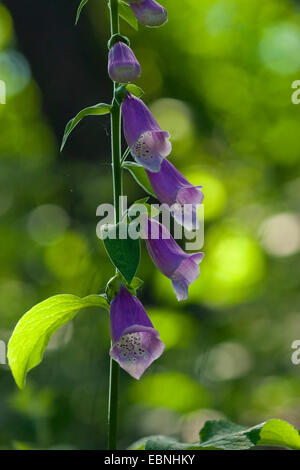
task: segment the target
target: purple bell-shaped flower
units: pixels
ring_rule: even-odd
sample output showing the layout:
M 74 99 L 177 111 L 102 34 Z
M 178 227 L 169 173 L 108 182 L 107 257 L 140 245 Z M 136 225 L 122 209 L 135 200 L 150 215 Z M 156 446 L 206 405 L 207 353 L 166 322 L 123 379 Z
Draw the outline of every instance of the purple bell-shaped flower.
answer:
M 197 215 L 197 208 L 203 201 L 204 195 L 201 190 L 202 186 L 194 186 L 166 159 L 162 162 L 160 171 L 155 173 L 147 171 L 148 177 L 155 193 L 160 202 L 169 206 L 172 214 L 176 221 L 185 227 L 189 230 L 198 229 L 199 225 Z
M 200 274 L 200 269 L 199 264 L 205 255 L 201 252 L 192 254 L 188 254 L 183 251 L 165 227 L 155 220 L 147 217 L 144 228 L 144 232 L 145 240 L 149 255 L 154 263 L 161 272 L 172 281 L 173 288 L 175 292 L 178 301 L 186 300 L 188 297 L 188 289 L 190 284 L 197 280 Z
M 144 0 L 142 1 L 131 1 L 130 6 L 133 12 L 139 21 L 146 26 L 155 27 L 163 25 L 168 19 L 167 10 L 154 0 Z
M 134 159 L 146 169 L 155 172 L 159 171 L 164 158 L 170 154 L 172 147 L 169 140 L 170 136 L 169 132 L 162 130 L 145 104 L 141 100 L 129 93 L 128 93 L 122 104 L 123 127 L 126 140 Z
M 162 355 L 165 346 L 159 338 L 159 333 L 154 328 L 141 302 L 122 285 L 117 295 L 112 301 L 110 309 L 110 315 L 112 346 L 110 353 L 111 357 L 126 371 L 135 379 L 139 379 L 152 362 Z
M 140 65 L 130 47 L 123 42 L 120 41 L 115 43 L 109 52 L 108 65 L 108 72 L 111 79 L 116 82 L 121 83 L 128 83 L 136 80 L 141 74 L 141 70 Z

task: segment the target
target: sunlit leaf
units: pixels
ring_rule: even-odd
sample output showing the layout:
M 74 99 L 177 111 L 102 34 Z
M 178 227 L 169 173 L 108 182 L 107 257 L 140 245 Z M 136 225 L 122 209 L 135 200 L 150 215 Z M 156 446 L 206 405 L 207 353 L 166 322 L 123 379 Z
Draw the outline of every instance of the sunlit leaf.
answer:
M 8 354 L 9 364 L 17 385 L 21 388 L 25 387 L 26 374 L 41 362 L 44 352 L 51 337 L 56 330 L 72 319 L 80 309 L 87 307 L 97 307 L 109 309 L 109 305 L 107 301 L 103 296 L 97 295 L 92 295 L 82 298 L 72 295 L 60 295 L 49 298 L 38 304 L 28 311 L 20 320 L 17 324 L 8 345 Z
M 147 176 L 147 174 L 144 168 L 140 165 L 136 163 L 132 162 L 124 162 L 123 164 L 123 168 L 127 169 L 131 174 L 138 184 L 149 194 L 154 197 L 156 197 L 156 196 L 149 180 Z
M 287 422 L 279 419 L 273 419 L 266 422 L 262 428 L 259 438 L 258 445 L 271 445 L 282 446 L 296 450 L 300 450 L 300 438 L 299 431 Z
M 81 12 L 83 8 L 88 2 L 88 0 L 82 0 L 77 10 L 75 25 L 77 25 L 78 22 L 81 14 Z
M 128 283 L 131 284 L 139 265 L 141 253 L 140 252 L 140 243 L 139 239 L 134 240 L 130 237 L 128 232 L 129 228 L 128 224 L 122 222 L 116 225 L 107 225 L 102 227 L 102 237 L 105 248 L 111 261 Z
M 91 115 L 104 115 L 110 113 L 111 107 L 110 105 L 102 103 L 101 103 L 91 107 L 88 107 L 82 110 L 72 119 L 67 124 L 65 129 L 61 147 L 60 151 L 62 151 L 70 134 L 81 120 L 85 117 Z

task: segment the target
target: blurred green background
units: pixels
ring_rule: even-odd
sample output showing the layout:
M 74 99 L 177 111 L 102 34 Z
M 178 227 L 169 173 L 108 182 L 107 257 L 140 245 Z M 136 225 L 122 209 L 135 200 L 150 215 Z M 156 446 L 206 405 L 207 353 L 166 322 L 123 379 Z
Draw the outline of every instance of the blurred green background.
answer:
M 139 295 L 167 347 L 166 351 L 138 383 L 121 372 L 119 447 L 124 448 L 139 437 L 154 434 L 176 435 L 184 441 L 196 441 L 198 431 L 205 420 L 224 417 L 242 424 L 255 424 L 271 417 L 283 418 L 300 428 L 299 377 L 300 367 L 291 363 L 292 342 L 300 338 L 300 144 L 299 131 L 300 107 L 291 103 L 292 81 L 300 79 L 300 4 L 291 0 L 161 0 L 169 14 L 169 23 L 159 30 L 140 27 L 138 34 L 122 21 L 122 32 L 128 35 L 144 72 L 138 83 L 146 92 L 145 99 L 163 128 L 171 131 L 173 147 L 172 161 L 192 182 L 205 186 L 205 256 L 200 279 L 191 287 L 189 300 L 178 305 L 169 282 L 156 271 L 144 250 L 138 275 L 146 281 Z M 7 103 L 0 106 L 0 339 L 7 342 L 17 321 L 32 305 L 54 294 L 69 293 L 80 295 L 102 292 L 113 270 L 96 235 L 96 209 L 99 203 L 112 201 L 109 147 L 109 118 L 88 118 L 79 125 L 61 156 L 59 146 L 65 123 L 83 107 L 110 100 L 111 86 L 106 73 L 108 14 L 105 0 L 90 0 L 77 28 L 73 27 L 78 0 L 46 0 L 42 2 L 9 0 L 0 3 L 0 78 L 7 83 Z M 88 310 L 53 336 L 41 365 L 30 373 L 25 391 L 17 390 L 7 365 L 0 365 L 0 448 L 105 448 L 106 432 L 109 333 L 108 316 L 104 311 Z M 125 173 L 125 188 L 131 202 L 144 194 L 129 175 Z

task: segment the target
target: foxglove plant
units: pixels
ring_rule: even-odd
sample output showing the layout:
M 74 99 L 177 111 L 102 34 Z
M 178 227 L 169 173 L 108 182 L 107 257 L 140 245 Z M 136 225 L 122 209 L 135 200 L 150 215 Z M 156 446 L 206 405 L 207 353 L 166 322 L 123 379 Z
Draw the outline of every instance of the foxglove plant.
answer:
M 84 109 L 67 124 L 62 143 L 62 149 L 70 134 L 84 116 L 111 114 L 111 129 L 113 184 L 115 211 L 115 224 L 105 227 L 104 233 L 117 235 L 110 238 L 103 237 L 103 242 L 110 259 L 116 268 L 116 274 L 107 284 L 105 294 L 90 295 L 82 298 L 72 295 L 60 295 L 49 298 L 30 309 L 20 320 L 16 326 L 9 343 L 8 352 L 9 363 L 16 382 L 20 388 L 24 387 L 27 373 L 40 363 L 50 338 L 58 328 L 74 318 L 77 312 L 88 307 L 97 307 L 109 310 L 111 331 L 108 442 L 109 450 L 116 450 L 117 431 L 118 376 L 120 366 L 135 379 L 139 379 L 155 360 L 161 357 L 165 347 L 136 294 L 142 282 L 135 276 L 140 260 L 140 239 L 120 236 L 130 232 L 128 220 L 140 227 L 150 256 L 157 268 L 171 280 L 178 300 L 185 300 L 188 296 L 189 285 L 198 279 L 200 272 L 199 265 L 203 258 L 203 253 L 186 254 L 179 246 L 165 226 L 144 213 L 139 223 L 133 217 L 133 211 L 123 211 L 119 200 L 123 193 L 122 170 L 128 167 L 127 158 L 130 152 L 137 163 L 131 162 L 131 172 L 142 187 L 153 195 L 153 190 L 162 203 L 168 204 L 176 220 L 192 229 L 196 226 L 196 209 L 203 199 L 201 186 L 193 186 L 186 179 L 166 158 L 172 151 L 168 131 L 162 131 L 149 110 L 140 99 L 141 90 L 131 83 L 140 75 L 140 67 L 134 54 L 129 47 L 129 40 L 120 35 L 119 20 L 119 5 L 127 6 L 125 18 L 131 23 L 134 19 L 133 12 L 140 22 L 150 26 L 159 26 L 167 20 L 166 10 L 153 0 L 109 0 L 111 31 L 108 71 L 113 82 L 113 97 L 111 105 L 102 103 Z M 146 438 L 143 444 L 139 441 L 132 449 L 163 450 L 254 449 L 258 446 L 272 446 L 300 450 L 300 433 L 288 423 L 278 419 L 271 419 L 249 429 L 226 421 L 208 421 L 200 433 L 201 443 L 185 444 L 161 436 Z M 124 133 L 129 147 L 121 157 L 121 106 L 122 109 Z M 182 217 L 182 208 L 188 204 L 192 209 L 187 222 Z M 76 23 L 84 5 L 89 1 L 82 0 L 78 9 Z M 110 457 L 104 463 L 114 463 L 114 454 Z M 142 207 L 148 211 L 147 203 Z
M 169 204 L 176 220 L 183 224 L 182 209 L 185 204 L 192 205 L 192 218 L 188 221 L 189 228 L 196 228 L 196 207 L 202 203 L 203 197 L 200 186 L 193 186 L 185 178 L 167 159 L 172 149 L 169 132 L 161 129 L 151 112 L 141 99 L 142 89 L 131 83 L 139 77 L 141 69 L 133 51 L 129 48 L 129 40 L 120 34 L 119 15 L 119 0 L 109 0 L 111 35 L 108 45 L 108 73 L 113 82 L 113 95 L 111 104 L 102 103 L 83 109 L 67 124 L 63 138 L 62 149 L 74 128 L 85 116 L 111 114 L 111 139 L 112 171 L 115 218 L 113 225 L 105 227 L 104 233 L 109 235 L 112 231 L 117 236 L 102 239 L 108 255 L 116 270 L 115 275 L 107 284 L 105 293 L 80 298 L 73 295 L 60 295 L 52 297 L 36 305 L 20 319 L 10 340 L 8 353 L 9 363 L 16 382 L 20 388 L 24 387 L 27 373 L 40 363 L 51 335 L 60 327 L 74 318 L 77 312 L 87 307 L 100 307 L 110 311 L 111 338 L 110 361 L 108 443 L 109 449 L 116 449 L 117 431 L 118 379 L 120 367 L 136 379 L 140 379 L 143 374 L 163 353 L 164 345 L 140 301 L 136 292 L 142 283 L 135 275 L 140 261 L 140 239 L 120 236 L 121 232 L 128 234 L 129 211 L 123 215 L 121 201 L 123 193 L 122 173 L 124 168 L 128 169 L 127 158 L 130 152 L 135 161 L 130 165 L 142 173 L 142 177 L 134 175 L 138 183 L 144 188 L 147 175 L 155 193 L 161 202 Z M 143 232 L 149 233 L 146 245 L 150 256 L 157 268 L 171 280 L 177 299 L 181 301 L 187 299 L 189 285 L 197 280 L 200 273 L 199 263 L 203 260 L 203 253 L 187 254 L 179 246 L 166 228 L 158 222 L 147 216 L 141 226 Z M 125 18 L 136 21 L 135 17 L 146 26 L 159 26 L 167 21 L 167 11 L 154 0 L 132 0 L 122 4 L 123 12 L 127 7 Z M 123 130 L 129 148 L 121 155 L 121 117 L 123 117 Z M 77 21 L 83 7 L 89 0 L 82 0 L 78 9 Z

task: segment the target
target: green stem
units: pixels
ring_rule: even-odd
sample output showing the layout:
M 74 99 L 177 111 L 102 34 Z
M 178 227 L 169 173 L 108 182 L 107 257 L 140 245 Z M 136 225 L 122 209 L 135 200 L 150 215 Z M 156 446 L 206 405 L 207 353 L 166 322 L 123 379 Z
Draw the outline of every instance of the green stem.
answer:
M 115 223 L 119 222 L 120 203 L 119 199 L 122 194 L 122 180 L 121 157 L 121 117 L 120 106 L 115 98 L 115 91 L 117 87 L 117 83 L 114 83 L 114 94 L 113 105 L 111 113 L 111 136 L 112 158 L 113 191 L 114 195 L 115 217 Z M 108 408 L 108 450 L 116 450 L 117 446 L 117 433 L 118 401 L 119 366 L 112 358 L 110 362 L 109 399 Z M 119 34 L 118 0 L 110 0 L 110 11 L 111 35 Z

